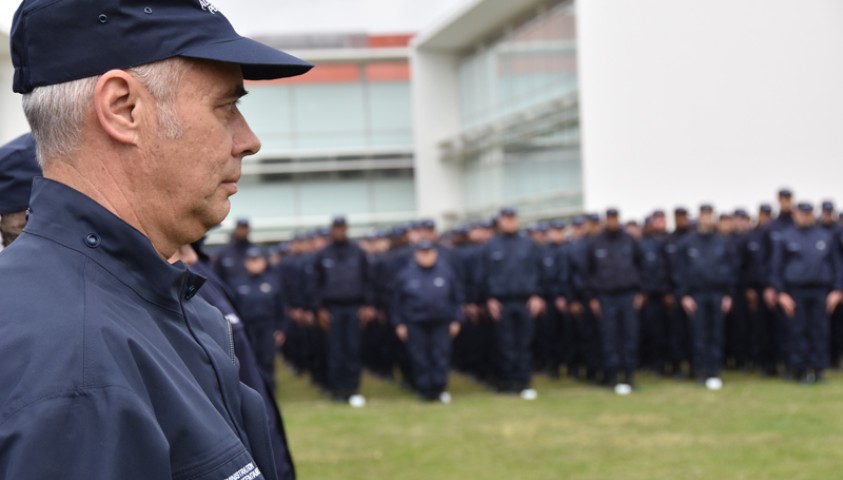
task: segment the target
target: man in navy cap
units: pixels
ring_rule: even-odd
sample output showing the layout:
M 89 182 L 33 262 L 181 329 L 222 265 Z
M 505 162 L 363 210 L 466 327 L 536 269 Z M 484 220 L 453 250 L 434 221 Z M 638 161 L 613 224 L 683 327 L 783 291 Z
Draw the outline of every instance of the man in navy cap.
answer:
M 692 350 L 692 367 L 697 380 L 711 390 L 720 390 L 723 384 L 720 374 L 723 368 L 724 330 L 724 317 L 732 309 L 733 293 L 736 286 L 737 266 L 734 244 L 730 239 L 718 233 L 712 205 L 705 204 L 700 207 L 697 229 L 680 242 L 675 253 L 675 281 L 683 310 L 688 315 Z
M 196 295 L 205 279 L 167 261 L 183 245 L 196 241 L 227 216 L 244 157 L 258 152 L 260 144 L 236 106 L 244 92 L 244 79 L 270 79 L 304 74 L 312 65 L 237 34 L 224 16 L 208 2 L 185 0 L 152 0 L 141 3 L 128 0 L 25 0 L 16 12 L 11 29 L 11 54 L 15 69 L 13 89 L 23 95 L 23 107 L 33 133 L 44 175 L 33 183 L 28 224 L 20 238 L 0 255 L 0 301 L 8 311 L 0 319 L 0 411 L 6 412 L 0 427 L 0 460 L 5 478 L 26 478 L 277 478 L 262 397 L 240 383 L 227 323 L 219 311 Z
M 639 244 L 641 252 L 641 289 L 644 296 L 644 304 L 641 311 L 642 333 L 641 346 L 642 360 L 646 366 L 661 375 L 666 374 L 674 359 L 670 358 L 669 341 L 671 310 L 675 302 L 672 293 L 672 285 L 666 248 L 667 238 L 665 213 L 658 209 L 649 217 L 649 221 L 645 223 L 644 235 Z
M 451 397 L 446 389 L 451 353 L 451 341 L 459 332 L 463 316 L 461 290 L 459 280 L 448 264 L 438 259 L 439 253 L 432 241 L 425 239 L 415 245 L 414 260 L 398 274 L 393 291 L 392 321 L 399 339 L 406 344 L 412 372 L 413 385 L 423 400 L 430 401 L 438 400 L 443 403 L 450 403 Z
M 763 300 L 764 290 L 768 283 L 768 269 L 770 261 L 771 248 L 768 242 L 768 234 L 767 229 L 771 220 L 772 209 L 769 204 L 762 204 L 759 208 L 756 225 L 744 235 L 738 245 L 740 285 L 745 298 L 748 311 L 749 357 L 755 369 L 763 375 L 775 375 L 777 359 L 776 336 L 776 325 L 774 310 Z
M 671 273 L 671 282 L 675 301 L 670 311 L 671 315 L 670 328 L 668 335 L 668 353 L 674 378 L 678 379 L 682 377 L 682 363 L 690 360 L 689 330 L 688 317 L 678 300 L 679 298 L 673 274 L 677 270 L 676 261 L 676 253 L 679 245 L 688 234 L 692 233 L 692 226 L 688 210 L 681 206 L 675 208 L 673 213 L 674 221 L 674 230 L 667 236 L 665 248 Z
M 640 269 L 642 257 L 639 247 L 634 238 L 623 230 L 617 209 L 607 209 L 605 230 L 591 240 L 586 252 L 584 270 L 586 291 L 585 296 L 593 313 L 599 320 L 601 331 L 602 358 L 608 386 L 621 395 L 629 394 L 634 384 L 634 375 L 638 359 L 639 325 L 637 312 L 642 305 Z
M 837 240 L 830 232 L 817 226 L 812 204 L 798 203 L 794 225 L 781 231 L 773 246 L 770 280 L 773 287 L 778 293 L 778 303 L 787 320 L 788 331 L 787 366 L 790 374 L 796 380 L 811 383 L 822 380 L 824 371 L 829 365 L 829 316 L 843 299 L 843 261 Z
M 503 207 L 498 218 L 498 235 L 484 246 L 480 262 L 483 296 L 494 325 L 498 359 L 498 389 L 504 392 L 520 393 L 523 399 L 534 400 L 538 394 L 530 386 L 532 375 L 531 349 L 536 319 L 545 311 L 545 304 L 541 296 L 543 289 L 541 285 L 542 259 L 539 248 L 531 239 L 519 232 L 519 221 L 516 209 Z
M 236 222 L 234 230 L 232 231 L 229 243 L 218 252 L 214 257 L 214 270 L 217 275 L 230 286 L 240 281 L 247 274 L 244 262 L 246 258 L 246 251 L 250 249 L 253 245 L 249 238 L 251 230 L 250 223 L 247 218 L 239 218 Z
M 360 379 L 362 370 L 361 357 L 362 327 L 375 317 L 371 272 L 365 252 L 352 240 L 348 238 L 348 226 L 345 216 L 337 216 L 331 221 L 331 243 L 317 253 L 314 259 L 315 301 L 319 323 L 326 335 L 328 385 L 335 400 L 348 402 L 352 407 L 358 408 L 365 405 L 365 398 L 359 394 Z
M 10 245 L 19 235 L 26 223 L 26 211 L 29 201 L 33 177 L 42 174 L 36 158 L 36 152 L 34 140 L 31 134 L 25 134 L 0 147 L 0 235 L 4 247 Z

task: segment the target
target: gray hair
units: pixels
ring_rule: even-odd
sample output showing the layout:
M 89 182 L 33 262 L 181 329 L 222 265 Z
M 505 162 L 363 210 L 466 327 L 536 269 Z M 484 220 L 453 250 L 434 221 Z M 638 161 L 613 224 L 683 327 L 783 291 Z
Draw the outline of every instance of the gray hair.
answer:
M 78 148 L 85 116 L 91 107 L 95 87 L 100 77 L 95 76 L 53 85 L 38 87 L 22 97 L 23 108 L 36 142 L 38 160 L 43 169 L 45 160 L 70 155 Z M 144 85 L 156 101 L 159 112 L 159 135 L 168 138 L 179 138 L 182 133 L 181 125 L 175 111 L 173 99 L 181 79 L 191 66 L 189 61 L 179 56 L 170 59 L 126 69 Z

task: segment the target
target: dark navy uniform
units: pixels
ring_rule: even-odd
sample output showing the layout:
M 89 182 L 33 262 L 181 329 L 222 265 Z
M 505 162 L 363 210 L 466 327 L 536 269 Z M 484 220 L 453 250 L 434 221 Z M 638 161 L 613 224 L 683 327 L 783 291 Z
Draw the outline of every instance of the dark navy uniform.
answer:
M 33 185 L 29 223 L 21 237 L 0 255 L 0 290 L 4 312 L 0 320 L 0 351 L 4 360 L 0 369 L 0 436 L 2 469 L 6 478 L 225 478 L 239 471 L 259 471 L 267 478 L 277 478 L 262 396 L 240 383 L 229 324 L 218 310 L 196 295 L 205 280 L 179 264 L 171 265 L 161 259 L 147 238 L 86 196 L 58 182 L 37 178 Z
M 637 364 L 639 332 L 638 316 L 634 304 L 634 298 L 640 291 L 640 279 L 639 268 L 641 256 L 638 246 L 633 238 L 622 230 L 614 231 L 606 230 L 592 239 L 587 248 L 585 270 L 587 291 L 586 296 L 588 300 L 597 299 L 601 305 L 599 319 L 602 336 L 603 367 L 610 387 L 615 384 L 619 373 L 624 373 L 627 383 L 632 384 L 632 378 Z
M 740 276 L 743 292 L 738 293 L 751 296 L 755 301 L 748 303 L 748 317 L 750 337 L 749 352 L 749 357 L 756 368 L 767 374 L 773 374 L 776 369 L 777 358 L 776 331 L 777 324 L 775 314 L 769 308 L 764 300 L 764 290 L 769 284 L 769 275 L 768 270 L 770 266 L 771 247 L 768 241 L 769 233 L 766 226 L 757 226 L 745 235 L 739 245 Z
M 505 391 L 519 391 L 529 387 L 532 369 L 530 348 L 535 327 L 535 320 L 530 314 L 527 303 L 529 298 L 541 294 L 542 256 L 538 246 L 524 234 L 500 234 L 484 245 L 480 261 L 481 277 L 484 281 L 483 290 L 485 299 L 495 299 L 501 303 L 501 317 L 495 324 L 495 332 L 498 360 L 499 387 Z
M 361 345 L 362 329 L 359 316 L 360 307 L 373 304 L 370 277 L 371 272 L 365 252 L 352 240 L 341 242 L 333 242 L 317 253 L 314 259 L 315 299 L 317 309 L 325 309 L 330 313 L 331 319 L 327 334 L 327 369 L 329 386 L 335 396 L 342 398 L 356 394 L 359 389 L 361 370 Z
M 585 366 L 587 379 L 593 383 L 597 382 L 598 375 L 602 368 L 602 357 L 600 325 L 590 308 L 587 296 L 588 295 L 586 265 L 586 258 L 592 237 L 586 236 L 571 243 L 568 249 L 569 264 L 571 271 L 571 287 L 572 303 L 580 304 L 582 308 L 579 314 L 572 314 L 571 343 L 567 360 L 569 377 L 580 377 L 580 366 Z
M 792 297 L 795 303 L 794 317 L 788 319 L 788 334 L 789 342 L 787 359 L 788 367 L 799 377 L 805 375 L 808 368 L 819 376 L 829 365 L 829 318 L 826 312 L 826 298 L 830 290 L 843 290 L 843 268 L 839 246 L 831 232 L 815 226 L 807 227 L 794 226 L 781 231 L 773 247 L 771 274 L 771 284 L 777 291 L 786 293 Z
M 228 244 L 216 253 L 214 264 L 214 271 L 218 277 L 231 287 L 247 274 L 243 263 L 246 257 L 246 251 L 255 245 L 249 241 L 232 238 Z
M 663 234 L 646 234 L 639 243 L 641 254 L 640 272 L 641 276 L 641 290 L 645 300 L 640 313 L 642 338 L 641 343 L 641 358 L 645 365 L 660 374 L 666 373 L 666 367 L 673 362 L 669 354 L 669 335 L 671 327 L 672 285 L 670 275 L 668 254 L 666 249 L 667 241 L 667 236 Z
M 675 280 L 678 292 L 677 300 L 689 295 L 696 304 L 696 311 L 688 316 L 692 351 L 692 366 L 697 380 L 718 377 L 723 367 L 725 316 L 722 307 L 723 298 L 732 296 L 736 286 L 737 276 L 736 254 L 732 240 L 715 232 L 705 233 L 697 231 L 689 234 L 678 246 L 675 259 Z
M 543 366 L 552 378 L 556 378 L 560 367 L 565 358 L 567 343 L 566 344 L 565 328 L 568 316 L 567 311 L 563 312 L 559 311 L 556 306 L 557 299 L 563 299 L 566 303 L 572 298 L 571 287 L 571 275 L 567 243 L 549 243 L 542 248 L 542 284 L 544 288 L 543 294 L 547 305 L 547 311 L 540 319 L 540 325 L 538 339 L 539 352 L 543 357 Z
M 275 341 L 275 332 L 287 332 L 287 322 L 283 292 L 279 276 L 272 271 L 268 269 L 262 273 L 255 275 L 249 273 L 239 278 L 233 286 L 236 296 L 236 304 L 246 331 L 267 384 L 274 388 L 274 365 L 277 349 Z
M 414 262 L 409 265 L 396 277 L 392 310 L 393 314 L 392 321 L 394 326 L 404 325 L 408 328 L 407 348 L 415 387 L 422 397 L 431 400 L 436 398 L 445 390 L 451 350 L 450 328 L 451 322 L 462 322 L 462 306 L 461 290 L 458 278 L 444 261 L 440 260 L 431 268 L 423 267 Z
M 263 397 L 268 419 L 275 460 L 275 464 L 279 479 L 288 480 L 295 480 L 295 468 L 289 448 L 282 417 L 275 395 L 275 390 L 271 385 L 267 384 L 241 320 L 234 305 L 235 293 L 223 282 L 219 279 L 213 271 L 208 258 L 195 246 L 201 261 L 189 267 L 192 271 L 204 277 L 208 280 L 199 291 L 199 295 L 212 305 L 219 309 L 231 326 L 235 353 L 240 365 L 239 373 L 241 382 L 258 392 Z

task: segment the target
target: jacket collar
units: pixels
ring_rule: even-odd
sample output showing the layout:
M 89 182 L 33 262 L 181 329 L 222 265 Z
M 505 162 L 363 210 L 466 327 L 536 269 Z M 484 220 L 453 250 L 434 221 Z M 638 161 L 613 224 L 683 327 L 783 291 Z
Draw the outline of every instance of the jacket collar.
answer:
M 147 237 L 124 221 L 87 196 L 61 183 L 37 176 L 33 182 L 28 223 L 23 232 L 42 237 L 82 254 L 98 264 L 110 273 L 119 281 L 148 301 L 171 310 L 180 311 L 181 299 L 188 300 L 194 296 L 205 281 L 203 277 L 190 272 L 180 263 L 172 265 L 160 258 Z

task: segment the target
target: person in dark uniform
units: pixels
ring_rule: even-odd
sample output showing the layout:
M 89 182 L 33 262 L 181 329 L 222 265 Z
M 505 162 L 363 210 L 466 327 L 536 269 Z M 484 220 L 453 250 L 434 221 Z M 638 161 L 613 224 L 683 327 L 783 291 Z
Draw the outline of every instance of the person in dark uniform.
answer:
M 829 316 L 843 298 L 843 264 L 837 238 L 830 232 L 817 226 L 812 204 L 799 203 L 794 226 L 782 230 L 773 245 L 770 280 L 772 286 L 778 293 L 778 303 L 783 313 L 787 318 L 788 334 L 787 365 L 794 379 L 808 383 L 822 381 L 824 372 L 829 367 Z
M 204 253 L 204 238 L 192 244 L 183 246 L 175 258 L 188 266 L 190 270 L 208 279 L 198 295 L 219 310 L 230 324 L 234 351 L 239 363 L 239 375 L 241 382 L 258 392 L 264 400 L 274 453 L 276 471 L 279 479 L 292 480 L 296 478 L 295 469 L 286 434 L 282 415 L 276 399 L 276 389 L 267 383 L 241 319 L 235 306 L 236 293 L 214 273 L 210 257 Z
M 15 71 L 13 89 L 24 95 L 22 104 L 33 133 L 44 175 L 33 180 L 28 223 L 20 237 L 0 255 L 0 357 L 4 358 L 0 369 L 0 467 L 4 478 L 120 479 L 278 477 L 263 398 L 240 381 L 228 324 L 221 312 L 196 295 L 206 281 L 180 263 L 167 262 L 183 245 L 197 240 L 226 218 L 244 157 L 258 153 L 261 144 L 236 106 L 246 79 L 282 78 L 306 73 L 313 65 L 238 35 L 221 11 L 190 1 L 149 2 L 147 6 L 121 0 L 104 2 L 23 0 L 14 17 L 10 34 Z
M 274 368 L 277 349 L 283 346 L 287 329 L 286 309 L 280 277 L 268 269 L 268 260 L 261 246 L 252 246 L 245 252 L 244 267 L 247 274 L 239 278 L 232 287 L 236 294 L 236 303 L 240 316 L 266 382 L 274 390 L 275 381 Z
M 736 286 L 737 266 L 733 240 L 718 233 L 712 205 L 705 204 L 700 207 L 697 231 L 690 233 L 678 246 L 675 261 L 675 280 L 681 301 L 681 305 L 688 317 L 692 349 L 692 366 L 696 380 L 711 390 L 720 390 L 723 385 L 720 375 L 723 367 L 724 343 L 724 317 L 732 309 L 732 295 Z
M 674 212 L 674 230 L 667 236 L 665 249 L 669 263 L 674 301 L 673 307 L 670 311 L 671 316 L 670 327 L 667 334 L 668 342 L 668 356 L 672 374 L 675 379 L 679 380 L 683 378 L 682 366 L 684 362 L 690 362 L 690 345 L 688 316 L 680 304 L 675 277 L 678 245 L 682 242 L 684 238 L 692 232 L 692 225 L 688 210 L 683 207 L 675 207 Z
M 586 295 L 591 310 L 600 323 L 602 343 L 603 365 L 608 386 L 621 396 L 630 393 L 634 384 L 634 374 L 637 367 L 639 334 L 638 311 L 644 302 L 640 290 L 640 275 L 641 253 L 635 239 L 624 231 L 616 209 L 607 209 L 605 230 L 591 240 L 586 253 L 585 273 Z
M 554 220 L 548 224 L 547 243 L 543 251 L 543 283 L 545 287 L 545 301 L 548 307 L 546 313 L 540 318 L 544 325 L 544 335 L 540 336 L 542 340 L 542 351 L 545 355 L 546 371 L 551 378 L 558 378 L 561 364 L 565 361 L 566 349 L 568 345 L 568 340 L 565 330 L 568 323 L 568 304 L 572 296 L 570 259 L 568 253 L 566 233 L 566 223 L 562 220 Z
M 602 355 L 600 325 L 588 302 L 587 274 L 586 270 L 587 254 L 590 243 L 602 230 L 599 216 L 592 214 L 582 218 L 576 217 L 572 220 L 572 239 L 568 250 L 571 275 L 571 299 L 569 307 L 575 339 L 572 343 L 572 349 L 568 361 L 568 375 L 572 378 L 580 378 L 580 366 L 585 366 L 585 378 L 590 384 L 597 385 L 602 368 Z
M 665 375 L 670 362 L 669 351 L 669 339 L 671 312 L 675 302 L 672 293 L 672 283 L 670 279 L 669 261 L 666 247 L 667 243 L 666 220 L 664 211 L 656 210 L 649 218 L 645 225 L 644 235 L 639 244 L 641 252 L 641 289 L 644 296 L 644 303 L 641 310 L 641 357 L 644 365 L 660 375 Z
M 363 325 L 375 318 L 372 288 L 370 276 L 371 272 L 365 252 L 353 241 L 348 238 L 346 217 L 338 216 L 333 219 L 330 232 L 332 242 L 316 254 L 314 261 L 315 287 L 315 299 L 319 324 L 326 333 L 327 349 L 327 368 L 329 387 L 334 398 L 340 401 L 346 401 L 353 407 L 365 406 L 365 399 L 359 392 L 361 369 L 361 339 Z
M 830 350 L 830 367 L 839 368 L 841 357 L 843 357 L 843 308 L 834 308 L 834 310 L 831 315 L 830 330 L 831 345 Z M 819 226 L 827 230 L 833 234 L 838 241 L 839 246 L 843 249 L 843 230 L 837 220 L 834 203 L 830 201 L 823 201 L 821 205 L 821 211 L 819 219 Z
M 520 393 L 523 399 L 536 399 L 536 391 L 530 388 L 532 373 L 531 345 L 535 328 L 535 319 L 545 311 L 545 305 L 541 296 L 542 290 L 540 283 L 542 267 L 542 260 L 539 248 L 531 239 L 520 233 L 517 212 L 511 208 L 503 208 L 498 218 L 498 234 L 484 246 L 480 263 L 481 273 L 480 278 L 484 279 L 483 291 L 489 313 L 494 322 L 498 361 L 498 389 L 504 392 Z
M 421 398 L 427 401 L 438 400 L 443 403 L 450 403 L 451 397 L 446 388 L 451 352 L 451 340 L 458 335 L 463 318 L 461 291 L 459 280 L 448 264 L 438 258 L 439 254 L 435 244 L 431 240 L 423 239 L 415 245 L 414 261 L 398 274 L 393 291 L 392 319 L 398 338 L 406 344 L 411 367 L 414 386 Z
M 776 324 L 774 311 L 763 301 L 764 289 L 768 283 L 768 268 L 770 264 L 771 247 L 767 242 L 767 228 L 771 219 L 772 207 L 768 204 L 762 204 L 759 209 L 756 225 L 743 238 L 738 247 L 740 282 L 748 309 L 749 335 L 749 355 L 755 369 L 763 375 L 770 376 L 776 373 L 777 352 L 776 343 Z
M 245 266 L 244 261 L 246 257 L 246 251 L 254 244 L 249 240 L 251 230 L 249 220 L 245 218 L 239 218 L 237 222 L 228 244 L 215 254 L 214 259 L 214 271 L 221 279 L 230 285 L 237 283 L 242 277 L 246 276 Z
M 9 246 L 20 234 L 26 223 L 26 210 L 30 196 L 32 181 L 34 177 L 42 173 L 37 161 L 34 137 L 29 133 L 18 137 L 0 148 L 0 235 L 3 247 Z
M 768 273 L 767 286 L 764 291 L 763 299 L 768 308 L 773 311 L 776 322 L 776 348 L 777 364 L 787 364 L 788 358 L 788 340 L 787 333 L 789 329 L 788 319 L 779 306 L 778 301 L 778 293 L 772 285 L 769 276 L 772 267 L 769 263 L 766 267 Z M 770 221 L 766 229 L 767 235 L 765 241 L 771 257 L 767 260 L 772 261 L 773 245 L 777 242 L 781 232 L 794 225 L 793 210 L 793 192 L 787 188 L 781 188 L 778 193 L 777 197 L 779 209 L 777 216 Z M 785 368 L 785 376 L 790 375 Z

